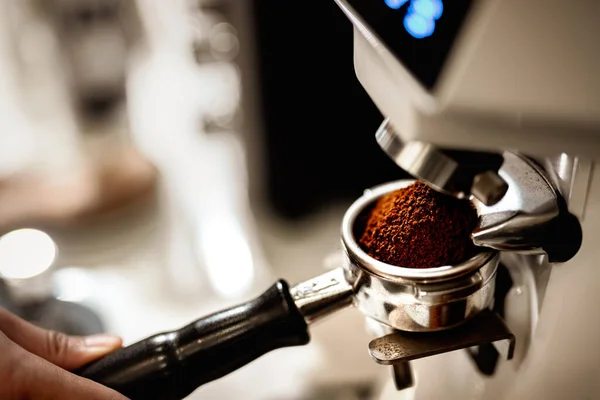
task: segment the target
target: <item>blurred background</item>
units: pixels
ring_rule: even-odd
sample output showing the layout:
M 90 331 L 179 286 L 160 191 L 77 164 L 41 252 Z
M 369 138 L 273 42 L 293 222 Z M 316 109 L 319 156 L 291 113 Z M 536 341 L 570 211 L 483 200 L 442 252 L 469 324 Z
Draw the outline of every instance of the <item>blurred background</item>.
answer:
M 121 335 L 127 344 L 163 330 L 178 328 L 198 317 L 258 295 L 280 276 L 292 284 L 314 276 L 336 265 L 341 219 L 348 205 L 371 185 L 406 177 L 379 149 L 373 135 L 383 119 L 354 76 L 351 25 L 332 1 L 311 2 L 309 6 L 269 0 L 21 0 L 0 0 L 0 305 L 42 326 L 77 334 L 107 331 Z M 201 388 L 190 398 L 266 400 L 339 399 L 368 399 L 388 375 L 367 356 L 368 334 L 361 314 L 351 309 L 313 328 L 311 345 L 276 351 L 222 379 Z

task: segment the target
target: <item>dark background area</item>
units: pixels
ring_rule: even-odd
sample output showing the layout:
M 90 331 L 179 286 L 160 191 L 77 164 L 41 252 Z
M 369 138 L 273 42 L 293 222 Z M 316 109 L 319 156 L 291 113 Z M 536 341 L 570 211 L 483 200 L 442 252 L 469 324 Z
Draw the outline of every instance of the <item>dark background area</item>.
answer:
M 262 104 L 267 178 L 267 198 L 274 210 L 283 217 L 296 219 L 304 217 L 331 202 L 351 200 L 361 195 L 363 190 L 374 185 L 408 176 L 385 155 L 375 141 L 375 133 L 383 118 L 356 78 L 353 65 L 353 48 L 352 25 L 333 1 L 313 1 L 305 3 L 265 0 L 252 0 L 258 69 Z

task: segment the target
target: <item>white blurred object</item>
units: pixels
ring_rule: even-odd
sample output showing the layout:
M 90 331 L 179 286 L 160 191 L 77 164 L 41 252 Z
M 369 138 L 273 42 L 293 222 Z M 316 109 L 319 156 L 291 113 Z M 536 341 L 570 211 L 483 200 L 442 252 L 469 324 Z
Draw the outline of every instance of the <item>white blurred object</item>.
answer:
M 143 22 L 150 39 L 148 52 L 140 54 L 130 76 L 129 84 L 130 112 L 134 136 L 138 145 L 160 169 L 165 187 L 164 195 L 167 202 L 177 205 L 179 215 L 172 215 L 170 237 L 180 237 L 179 244 L 173 243 L 169 276 L 181 293 L 192 294 L 206 283 L 220 295 L 230 298 L 242 298 L 258 289 L 265 289 L 260 283 L 271 274 L 259 244 L 249 203 L 244 149 L 236 133 L 232 131 L 206 132 L 204 128 L 216 120 L 219 127 L 228 125 L 236 113 L 240 99 L 240 77 L 235 65 L 224 62 L 214 62 L 198 65 L 193 57 L 193 44 L 199 28 L 190 22 L 186 1 L 182 1 L 167 5 L 150 0 L 140 0 Z M 189 244 L 196 259 L 190 260 L 185 248 L 182 234 L 177 232 L 191 232 L 193 239 Z
M 72 111 L 69 107 L 68 93 L 65 78 L 58 54 L 57 40 L 48 23 L 35 9 L 31 1 L 20 1 L 0 0 L 0 107 L 0 169 L 0 178 L 19 172 L 40 173 L 75 170 L 81 161 L 80 149 Z
M 192 48 L 195 59 L 200 64 L 214 62 L 229 62 L 234 60 L 239 54 L 239 44 L 238 33 L 234 26 L 228 22 L 224 16 L 215 11 L 210 11 L 191 7 L 191 16 L 190 20 L 192 39 Z
M 20 229 L 6 234 L 0 237 L 0 277 L 6 284 L 11 300 L 16 303 L 25 303 L 33 301 L 44 300 L 52 295 L 51 269 L 57 257 L 57 247 L 51 237 L 44 232 L 33 229 Z
M 57 254 L 57 250 L 54 242 L 49 235 L 41 231 L 33 229 L 22 229 L 10 232 L 0 237 L 0 274 L 3 278 L 12 280 L 27 279 L 40 274 L 48 269 L 53 263 Z
M 84 303 L 90 298 L 94 297 L 97 293 L 98 286 L 96 282 L 89 272 L 81 268 L 71 267 L 66 268 L 62 268 L 54 273 L 53 279 L 54 285 L 54 294 L 56 299 L 63 301 Z
M 250 287 L 254 278 L 255 268 L 250 245 L 246 239 L 244 230 L 235 215 L 226 211 L 221 213 L 215 211 L 199 216 L 196 247 L 197 257 L 202 260 L 211 284 L 218 294 L 224 297 L 238 297 L 240 293 L 246 293 Z

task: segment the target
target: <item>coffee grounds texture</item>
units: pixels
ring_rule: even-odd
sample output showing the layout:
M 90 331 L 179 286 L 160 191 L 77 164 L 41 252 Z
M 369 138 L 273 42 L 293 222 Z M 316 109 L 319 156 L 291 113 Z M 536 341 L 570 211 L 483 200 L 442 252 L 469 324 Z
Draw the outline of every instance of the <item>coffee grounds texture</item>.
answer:
M 470 201 L 458 199 L 439 193 L 420 181 L 381 197 L 371 211 L 367 221 L 365 230 L 359 241 L 363 250 L 372 257 L 388 264 L 410 268 L 433 268 L 448 265 L 455 265 L 466 260 L 475 254 L 475 247 L 470 236 L 477 225 L 478 219 L 477 213 Z

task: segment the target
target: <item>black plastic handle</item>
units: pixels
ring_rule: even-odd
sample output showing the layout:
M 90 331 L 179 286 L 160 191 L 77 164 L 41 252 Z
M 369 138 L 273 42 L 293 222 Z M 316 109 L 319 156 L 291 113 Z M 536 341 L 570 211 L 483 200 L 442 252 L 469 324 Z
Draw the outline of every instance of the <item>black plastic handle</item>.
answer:
M 276 348 L 308 344 L 310 339 L 306 323 L 293 301 L 286 281 L 280 280 L 259 297 L 241 305 L 202 318 L 177 331 L 161 333 L 114 352 L 76 371 L 80 375 L 112 388 L 133 400 L 137 399 L 178 400 L 184 398 L 201 385 L 224 376 Z

